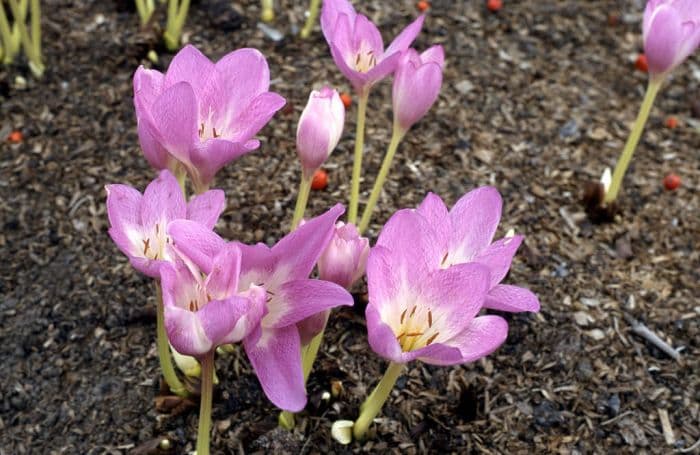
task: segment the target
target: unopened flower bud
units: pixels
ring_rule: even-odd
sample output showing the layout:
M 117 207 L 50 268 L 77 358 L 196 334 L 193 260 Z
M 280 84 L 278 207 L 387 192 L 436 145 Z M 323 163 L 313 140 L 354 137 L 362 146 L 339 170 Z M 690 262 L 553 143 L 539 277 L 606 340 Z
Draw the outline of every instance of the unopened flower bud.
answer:
M 308 103 L 301 115 L 297 130 L 297 152 L 299 156 L 304 174 L 308 179 L 312 176 L 315 170 L 321 166 L 339 142 L 343 130 L 345 111 L 343 103 L 337 91 L 324 86 L 321 90 L 311 92 Z
M 364 275 L 367 258 L 369 251 L 369 240 L 365 237 L 361 237 L 356 227 L 352 224 L 346 224 L 342 222 L 338 222 L 335 227 L 333 237 L 320 257 L 318 261 L 320 279 L 333 282 L 347 289 L 351 288 L 354 283 Z

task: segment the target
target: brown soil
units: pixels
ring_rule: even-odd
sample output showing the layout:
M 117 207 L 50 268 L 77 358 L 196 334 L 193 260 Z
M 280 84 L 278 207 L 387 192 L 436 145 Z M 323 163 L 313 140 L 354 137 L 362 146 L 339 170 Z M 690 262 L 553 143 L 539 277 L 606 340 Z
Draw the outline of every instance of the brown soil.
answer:
M 584 185 L 614 164 L 640 102 L 647 76 L 633 69 L 640 46 L 641 1 L 625 0 L 506 2 L 502 12 L 490 14 L 481 1 L 434 0 L 417 48 L 443 43 L 448 59 L 440 102 L 406 137 L 370 232 L 372 236 L 395 209 L 415 206 L 430 189 L 451 203 L 476 185 L 493 184 L 502 192 L 505 202 L 502 231 L 512 227 L 527 235 L 507 282 L 529 286 L 543 301 L 539 315 L 507 315 L 512 327 L 506 345 L 483 361 L 454 368 L 438 368 L 416 363 L 400 381 L 367 442 L 340 447 L 330 438 L 330 424 L 338 418 L 353 419 L 363 398 L 380 376 L 386 363 L 368 350 L 361 307 L 334 312 L 324 348 L 309 385 L 310 405 L 291 434 L 276 428 L 276 410 L 264 397 L 242 352 L 217 359 L 221 383 L 214 402 L 212 452 L 371 452 L 598 453 L 629 452 L 667 453 L 693 445 L 700 437 L 699 305 L 700 161 L 696 98 L 698 93 L 697 56 L 677 71 L 660 95 L 626 181 L 619 216 L 610 224 L 589 223 L 579 202 Z M 154 292 L 149 280 L 136 273 L 108 238 L 103 185 L 122 181 L 142 189 L 154 175 L 139 153 L 132 102 L 131 76 L 154 42 L 152 34 L 138 31 L 138 18 L 126 2 L 79 2 L 45 1 L 43 25 L 47 74 L 40 82 L 28 75 L 24 62 L 0 69 L 0 131 L 22 130 L 24 143 L 0 145 L 0 354 L 0 453 L 155 453 L 159 438 L 170 438 L 174 454 L 192 450 L 197 420 L 196 407 L 181 406 L 173 415 L 157 412 L 153 403 L 160 390 L 154 339 Z M 225 168 L 216 183 L 227 192 L 228 207 L 217 229 L 224 236 L 248 242 L 277 240 L 291 219 L 298 176 L 294 147 L 295 124 L 310 89 L 326 82 L 347 90 L 348 85 L 334 66 L 319 30 L 302 43 L 290 31 L 302 20 L 305 2 L 278 1 L 278 27 L 287 37 L 274 44 L 256 26 L 259 9 L 256 1 L 202 0 L 193 4 L 185 29 L 190 41 L 214 59 L 240 46 L 258 47 L 268 56 L 274 86 L 290 103 L 261 133 L 262 149 Z M 389 83 L 384 82 L 374 92 L 369 116 L 364 191 L 368 190 L 387 144 L 390 121 Z M 318 213 L 348 193 L 355 107 L 349 113 L 345 136 L 328 164 L 330 188 L 313 194 L 309 213 Z M 364 2 L 361 7 L 391 37 L 416 14 L 413 0 Z M 678 363 L 630 331 L 630 315 L 682 351 Z M 684 182 L 676 192 L 664 191 L 661 178 L 673 170 Z M 333 380 L 342 381 L 343 393 L 329 403 L 320 399 Z M 681 119 L 680 128 L 664 128 L 664 118 L 672 113 Z M 663 435 L 662 419 L 666 411 L 672 434 Z M 161 52 L 162 69 L 172 56 Z M 26 77 L 27 87 L 16 84 L 18 75 Z

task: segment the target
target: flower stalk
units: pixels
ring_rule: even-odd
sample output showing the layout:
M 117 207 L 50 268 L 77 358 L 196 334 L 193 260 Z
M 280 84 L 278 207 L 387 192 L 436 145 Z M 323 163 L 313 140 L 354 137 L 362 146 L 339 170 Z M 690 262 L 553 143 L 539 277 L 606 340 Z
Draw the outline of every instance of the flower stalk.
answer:
M 359 93 L 356 130 L 351 188 L 351 192 L 348 211 L 348 222 L 355 224 L 357 219 L 360 188 L 360 180 L 362 168 L 362 159 L 364 147 L 365 122 L 366 116 L 366 110 L 369 94 L 369 89 L 365 89 Z
M 401 141 L 407 132 L 395 122 L 390 143 L 368 201 L 359 224 L 358 229 L 361 235 L 365 231 L 369 224 L 371 219 L 372 213 L 375 207 L 384 184 L 388 175 L 395 154 Z
M 290 231 L 294 231 L 298 226 L 303 217 L 308 201 L 313 176 L 311 175 L 307 176 L 303 171 L 301 178 L 297 199 L 294 212 Z
M 177 50 L 180 46 L 181 33 L 187 16 L 190 0 L 169 0 L 167 18 L 166 29 L 164 33 L 164 39 L 167 49 L 171 51 Z
M 162 372 L 167 385 L 172 392 L 179 396 L 186 397 L 189 395 L 184 385 L 179 379 L 172 364 L 167 335 L 165 330 L 164 317 L 164 308 L 162 294 L 162 289 L 160 283 L 156 282 L 157 306 L 157 345 L 159 360 Z
M 320 0 L 311 0 L 310 3 L 308 15 L 305 24 L 300 33 L 301 38 L 305 39 L 309 37 L 312 31 L 318 17 L 319 12 Z
M 16 52 L 17 44 L 17 33 L 25 54 L 29 62 L 30 71 L 37 77 L 41 77 L 45 69 L 41 57 L 41 32 L 40 21 L 41 13 L 39 0 L 32 0 L 29 4 L 30 16 L 30 26 L 31 30 L 28 30 L 25 21 L 27 10 L 27 0 L 9 0 L 10 9 L 15 20 L 13 26 L 13 30 L 9 32 L 9 24 L 3 10 L 0 14 L 0 32 L 4 41 L 9 38 L 10 45 L 6 47 L 11 51 L 4 58 L 12 60 L 13 55 L 12 50 Z
M 201 383 L 200 410 L 196 450 L 197 455 L 209 455 L 211 424 L 213 389 L 214 363 L 215 349 L 201 357 L 202 370 Z
M 275 17 L 274 8 L 274 0 L 261 0 L 261 21 L 268 23 L 273 22 Z
M 360 440 L 364 439 L 367 431 L 373 420 L 379 412 L 388 398 L 397 380 L 401 376 L 405 364 L 392 362 L 388 366 L 384 375 L 373 391 L 361 406 L 361 412 L 354 425 L 353 432 L 355 439 Z
M 621 188 L 623 178 L 629 165 L 646 123 L 656 96 L 664 80 L 663 76 L 658 77 L 652 77 L 649 82 L 644 98 L 637 117 L 621 155 L 614 170 L 609 190 L 605 194 L 604 203 L 609 204 L 615 201 Z
M 145 26 L 150 20 L 155 9 L 154 0 L 135 0 L 136 8 L 140 18 L 141 26 Z

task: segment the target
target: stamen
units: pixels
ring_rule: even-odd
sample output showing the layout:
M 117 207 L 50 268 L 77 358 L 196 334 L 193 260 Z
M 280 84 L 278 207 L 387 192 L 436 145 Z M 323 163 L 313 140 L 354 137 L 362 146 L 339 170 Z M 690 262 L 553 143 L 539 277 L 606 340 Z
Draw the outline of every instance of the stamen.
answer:
M 198 132 L 200 137 L 203 136 L 204 132 L 204 125 L 203 121 L 200 125 L 199 131 Z
M 406 334 L 406 332 L 401 332 L 401 334 L 400 334 L 396 337 L 398 342 L 399 341 L 400 341 L 402 337 L 404 337 Z
M 427 340 L 426 345 L 427 346 L 431 344 L 436 338 L 439 334 L 439 332 L 437 332 L 434 334 Z
M 159 226 L 158 222 L 155 226 L 155 231 L 158 236 L 159 233 Z
M 359 52 L 356 56 L 355 66 L 359 66 L 360 62 L 360 56 Z
M 413 332 L 409 333 L 406 333 L 405 336 L 408 337 L 418 337 L 423 335 L 425 333 L 423 332 Z
M 441 264 L 444 265 L 446 263 L 449 253 L 450 252 L 446 252 L 442 259 Z
M 197 304 L 195 300 L 191 300 L 188 305 L 188 309 L 193 312 L 197 311 Z
M 208 293 L 206 295 L 208 301 L 211 301 L 212 299 L 211 295 Z
M 142 240 L 144 247 L 143 254 L 146 255 L 149 249 L 150 238 L 147 238 Z
M 215 128 L 212 128 L 213 133 L 213 137 L 216 138 L 220 136 L 217 133 Z
M 401 314 L 400 319 L 400 323 L 403 324 L 404 322 L 405 316 L 407 312 L 408 309 L 406 308 Z
M 428 325 L 430 329 L 432 326 L 432 314 L 431 310 L 428 310 Z
M 409 316 L 409 317 L 413 317 L 413 316 L 415 313 L 417 309 L 417 305 L 414 305 Z

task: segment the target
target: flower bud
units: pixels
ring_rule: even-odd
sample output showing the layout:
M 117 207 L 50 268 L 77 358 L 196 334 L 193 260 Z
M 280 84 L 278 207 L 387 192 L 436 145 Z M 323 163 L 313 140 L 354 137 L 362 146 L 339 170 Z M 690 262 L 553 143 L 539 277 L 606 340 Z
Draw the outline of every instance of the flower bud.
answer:
M 419 55 L 414 49 L 409 49 L 402 54 L 395 75 L 392 96 L 394 115 L 394 125 L 404 132 L 424 116 L 438 97 L 442 81 L 442 72 L 444 64 L 444 52 L 441 46 L 434 46 Z
M 312 91 L 307 105 L 301 115 L 297 130 L 297 150 L 305 177 L 310 178 L 315 170 L 319 168 L 337 145 L 343 130 L 345 111 L 343 103 L 337 91 L 324 86 L 320 91 Z
M 338 222 L 335 227 L 334 233 L 328 245 L 318 260 L 319 275 L 322 280 L 331 281 L 347 289 L 351 288 L 354 283 L 364 275 L 367 258 L 369 251 L 369 240 L 365 237 L 361 237 L 356 227 L 352 224 L 346 224 L 342 222 Z
M 644 14 L 643 23 L 643 34 L 645 54 L 647 58 L 649 71 L 652 76 L 668 73 L 683 62 L 700 45 L 700 2 L 694 1 L 672 0 L 648 0 Z

